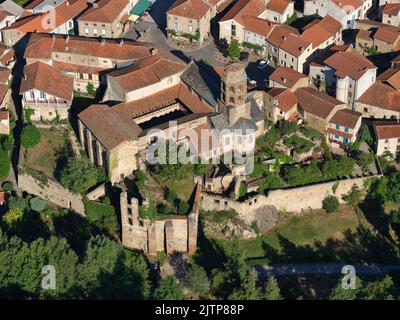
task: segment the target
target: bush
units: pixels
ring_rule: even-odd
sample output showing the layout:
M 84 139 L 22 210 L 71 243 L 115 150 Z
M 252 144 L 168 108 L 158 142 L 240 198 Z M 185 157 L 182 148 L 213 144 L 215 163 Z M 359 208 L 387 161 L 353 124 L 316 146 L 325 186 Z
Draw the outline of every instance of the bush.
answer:
M 10 181 L 5 181 L 2 185 L 2 187 L 1 187 L 3 191 L 10 191 L 14 190 L 14 187 L 12 182 Z
M 116 214 L 113 206 L 88 200 L 87 198 L 84 198 L 83 203 L 84 203 L 85 211 L 87 217 L 90 222 L 94 223 L 104 229 L 109 231 L 112 234 L 117 234 L 118 230 L 118 224 Z
M 26 148 L 31 148 L 38 144 L 40 142 L 41 136 L 40 132 L 38 128 L 32 124 L 28 124 L 26 125 L 25 125 L 22 131 L 21 138 L 21 145 Z
M 103 169 L 95 166 L 90 162 L 88 158 L 84 157 L 80 158 L 70 158 L 66 166 L 62 170 L 60 176 L 60 181 L 61 185 L 77 193 L 81 193 L 98 184 L 105 181 L 107 177 Z
M 274 144 L 282 138 L 280 131 L 275 128 L 277 127 L 271 127 L 271 128 L 268 132 L 265 137 L 268 143 L 269 142 L 270 144 Z
M 96 89 L 95 89 L 93 84 L 92 83 L 88 83 L 86 87 L 87 92 L 91 97 L 95 97 L 96 95 Z
M 241 52 L 240 48 L 239 43 L 236 39 L 233 39 L 230 44 L 228 50 L 228 54 L 231 59 L 237 58 L 239 57 Z
M 298 129 L 298 125 L 296 123 L 288 121 L 284 121 L 280 128 L 282 135 L 289 135 L 296 132 Z
M 178 206 L 178 214 L 182 215 L 187 214 L 188 210 L 189 212 L 190 206 L 187 202 L 180 202 Z
M 339 202 L 337 197 L 333 196 L 328 196 L 323 199 L 323 207 L 326 212 L 329 213 L 336 212 L 339 207 Z
M 10 162 L 8 154 L 0 149 L 0 179 L 4 179 L 8 177 L 10 169 Z
M 39 212 L 43 211 L 46 207 L 46 202 L 43 200 L 37 197 L 33 197 L 35 198 L 30 199 L 30 201 L 29 201 L 31 209 L 37 212 Z
M 314 145 L 311 142 L 296 135 L 292 135 L 287 139 L 285 139 L 284 144 L 288 146 L 293 146 L 297 154 L 300 154 L 309 152 Z

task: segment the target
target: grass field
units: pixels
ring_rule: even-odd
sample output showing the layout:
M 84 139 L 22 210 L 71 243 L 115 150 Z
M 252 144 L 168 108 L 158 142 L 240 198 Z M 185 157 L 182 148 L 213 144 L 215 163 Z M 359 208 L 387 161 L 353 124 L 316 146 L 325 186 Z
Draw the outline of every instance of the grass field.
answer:
M 322 210 L 315 210 L 300 217 L 292 217 L 283 222 L 263 235 L 251 240 L 241 240 L 240 243 L 245 251 L 250 263 L 255 264 L 250 260 L 254 260 L 258 263 L 268 263 L 268 254 L 266 254 L 266 247 L 271 248 L 278 253 L 282 249 L 281 246 L 280 238 L 284 238 L 295 246 L 313 245 L 316 241 L 324 244 L 328 241 L 333 240 L 343 240 L 346 231 L 355 231 L 360 224 L 357 214 L 353 209 L 343 204 L 337 212 L 329 214 Z M 219 250 L 232 246 L 233 242 L 225 240 L 208 239 L 213 247 Z M 208 252 L 210 260 L 212 255 Z M 366 227 L 370 226 L 363 222 Z
M 27 150 L 25 159 L 23 163 L 27 166 L 36 170 L 42 172 L 47 176 L 54 177 L 54 172 L 56 168 L 57 160 L 58 156 L 58 152 L 64 148 L 66 144 L 66 140 L 63 135 L 63 131 L 59 129 L 53 128 L 49 129 L 45 128 L 40 128 L 41 138 L 39 144 L 32 148 Z
M 165 182 L 164 184 L 169 190 L 174 191 L 181 200 L 185 201 L 185 202 L 189 200 L 193 192 L 195 186 L 192 175 L 190 176 L 185 179 L 176 181 L 170 180 Z

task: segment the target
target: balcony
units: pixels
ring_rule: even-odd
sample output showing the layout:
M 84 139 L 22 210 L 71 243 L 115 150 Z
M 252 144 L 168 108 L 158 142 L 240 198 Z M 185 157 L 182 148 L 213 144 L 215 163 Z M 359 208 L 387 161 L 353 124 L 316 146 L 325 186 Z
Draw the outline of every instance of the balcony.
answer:
M 25 98 L 24 103 L 24 105 L 27 106 L 35 106 L 39 107 L 41 106 L 45 107 L 58 108 L 64 108 L 69 107 L 71 103 L 67 101 L 60 99 L 45 99 L 41 100 L 35 99 L 30 99 L 26 100 Z

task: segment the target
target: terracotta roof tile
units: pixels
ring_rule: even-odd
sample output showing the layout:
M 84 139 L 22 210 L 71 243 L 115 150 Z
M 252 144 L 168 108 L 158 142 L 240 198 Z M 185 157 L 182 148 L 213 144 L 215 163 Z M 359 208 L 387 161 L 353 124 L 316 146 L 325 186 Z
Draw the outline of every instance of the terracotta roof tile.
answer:
M 276 24 L 268 20 L 250 16 L 246 15 L 242 17 L 243 25 L 246 29 L 257 34 L 261 35 L 265 37 L 268 37 L 271 32 Z
M 44 92 L 48 93 L 52 95 L 70 102 L 72 101 L 73 85 L 73 78 L 62 73 L 58 68 L 39 61 L 29 64 L 24 67 L 24 76 L 21 82 L 20 93 L 26 92 L 32 89 L 37 89 Z
M 151 55 L 152 44 L 134 41 L 125 39 L 122 44 L 120 40 L 112 39 L 108 39 L 103 42 L 99 39 L 73 36 L 67 37 L 63 35 L 37 34 L 35 33 L 30 35 L 30 38 L 26 48 L 24 57 L 30 59 L 50 59 L 53 52 L 77 54 L 106 58 L 117 60 L 136 60 Z
M 11 74 L 11 70 L 7 68 L 3 67 L 0 67 L 0 83 L 5 83 L 7 84 L 9 77 L 10 79 Z
M 304 31 L 301 37 L 305 40 L 312 43 L 314 48 L 318 47 L 318 46 L 336 35 L 340 31 L 342 27 L 341 23 L 336 20 L 328 15 L 323 18 L 323 19 L 318 21 Z
M 293 92 L 288 89 L 278 88 L 273 88 L 268 91 L 267 90 L 267 94 L 271 96 L 278 101 L 277 107 L 281 110 L 285 112 L 287 112 L 293 108 L 297 103 L 297 99 Z
M 156 83 L 165 78 L 183 71 L 186 67 L 186 65 L 183 61 L 179 62 L 166 59 L 158 55 L 154 55 L 140 60 L 125 68 L 110 72 L 107 76 L 113 77 L 127 93 L 128 92 Z
M 269 79 L 282 85 L 288 88 L 292 88 L 299 80 L 303 78 L 307 78 L 307 76 L 299 72 L 287 67 L 279 67 L 270 75 Z
M 364 104 L 398 112 L 400 112 L 400 91 L 396 90 L 391 86 L 383 81 L 378 80 L 363 93 L 357 100 L 359 102 L 364 103 Z
M 362 114 L 358 112 L 348 109 L 341 109 L 343 110 L 338 110 L 332 117 L 329 122 L 333 124 L 338 124 L 345 127 L 353 129 L 355 128 L 359 120 L 362 116 Z
M 308 41 L 299 36 L 298 36 L 291 33 L 287 35 L 287 36 L 282 42 L 280 46 L 280 49 L 282 49 L 294 56 L 298 57 L 306 51 L 306 49 L 313 45 Z
M 86 9 L 88 5 L 86 0 L 77 0 L 74 2 L 65 2 L 59 5 L 55 8 L 47 13 L 34 14 L 20 18 L 14 23 L 3 29 L 8 30 L 18 29 L 21 32 L 27 33 L 28 32 L 42 32 L 46 33 L 50 32 L 66 22 L 71 19 L 77 16 L 81 13 Z
M 177 0 L 170 8 L 167 12 L 169 14 L 198 20 L 204 16 L 210 9 L 211 5 L 204 0 Z
M 263 0 L 239 0 L 222 18 L 219 22 L 230 20 L 232 19 L 243 26 L 243 17 L 247 15 L 248 16 L 257 17 L 267 9 L 262 1 Z
M 96 3 L 97 5 L 91 7 L 84 13 L 78 18 L 78 21 L 84 21 L 105 22 L 110 23 L 114 22 L 129 3 L 129 0 L 101 0 Z
M 335 107 L 339 105 L 344 105 L 344 103 L 326 94 L 316 90 L 312 88 L 306 87 L 308 88 L 301 88 L 297 89 L 294 93 L 298 101 L 298 105 L 307 112 L 315 115 L 321 118 L 326 119 L 330 114 Z
M 352 134 L 348 133 L 338 130 L 337 130 L 333 128 L 329 128 L 325 131 L 328 133 L 332 133 L 330 134 L 336 135 L 347 138 L 352 138 L 353 136 Z
M 400 3 L 390 3 L 385 5 L 382 12 L 384 13 L 382 14 L 394 15 L 398 15 L 400 11 Z
M 400 123 L 395 123 L 391 124 L 374 122 L 374 127 L 378 140 L 396 138 L 400 138 Z
M 290 1 L 286 0 L 270 0 L 267 4 L 266 6 L 268 10 L 269 10 L 283 14 L 289 5 L 290 3 Z
M 9 89 L 8 85 L 1 83 L 0 84 L 0 103 L 2 103 L 4 99 L 6 94 Z
M 373 63 L 364 57 L 356 53 L 350 52 L 338 52 L 324 60 L 324 63 L 335 70 L 335 75 L 341 78 L 348 76 L 354 79 L 359 79 L 366 72 L 370 69 L 376 68 Z
M 378 28 L 373 36 L 374 38 L 391 44 L 395 44 L 399 39 L 400 35 L 400 29 L 398 29 L 390 27 L 381 27 L 379 28 Z
M 329 0 L 333 3 L 339 7 L 347 10 L 351 10 L 349 11 L 352 12 L 356 9 L 362 6 L 362 1 L 360 0 Z
M 283 42 L 292 34 L 296 35 L 300 35 L 297 29 L 287 25 L 276 25 L 270 33 L 267 39 L 270 43 L 277 47 L 280 47 Z

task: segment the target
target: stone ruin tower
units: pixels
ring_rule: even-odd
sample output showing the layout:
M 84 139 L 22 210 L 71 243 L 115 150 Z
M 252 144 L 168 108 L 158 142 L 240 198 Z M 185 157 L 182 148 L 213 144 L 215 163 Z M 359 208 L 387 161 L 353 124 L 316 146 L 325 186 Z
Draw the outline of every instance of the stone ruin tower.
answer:
M 139 204 L 137 199 L 128 195 L 125 190 L 121 193 L 120 200 L 122 235 L 122 244 L 129 248 L 141 250 L 146 254 L 153 256 L 157 255 L 157 252 L 164 252 L 167 254 L 171 254 L 175 252 L 186 252 L 191 255 L 196 251 L 197 245 L 198 223 L 199 205 L 201 189 L 201 184 L 197 184 L 193 206 L 190 212 L 187 216 L 182 216 L 158 217 L 153 221 L 139 219 Z

